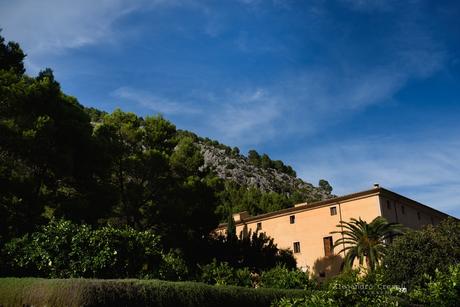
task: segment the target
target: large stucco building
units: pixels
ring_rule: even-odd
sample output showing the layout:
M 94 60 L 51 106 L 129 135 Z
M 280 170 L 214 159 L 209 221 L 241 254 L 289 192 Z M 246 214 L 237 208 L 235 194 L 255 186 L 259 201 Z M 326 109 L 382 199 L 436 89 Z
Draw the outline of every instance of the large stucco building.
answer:
M 291 208 L 255 216 L 250 216 L 245 212 L 234 214 L 237 234 L 245 234 L 256 231 L 265 233 L 272 238 L 279 248 L 288 248 L 292 250 L 297 261 L 298 267 L 308 269 L 315 275 L 319 277 L 327 277 L 338 273 L 342 264 L 344 253 L 338 254 L 334 253 L 333 244 L 342 234 L 331 234 L 331 232 L 339 230 L 336 226 L 340 220 L 348 221 L 352 218 L 360 218 L 369 222 L 379 215 L 385 218 L 390 222 L 396 222 L 410 228 L 417 229 L 428 224 L 436 225 L 448 215 L 396 193 L 383 188 L 376 183 L 372 189 L 314 203 L 304 203 L 298 204 Z M 221 234 L 225 233 L 226 225 L 222 223 L 216 231 Z

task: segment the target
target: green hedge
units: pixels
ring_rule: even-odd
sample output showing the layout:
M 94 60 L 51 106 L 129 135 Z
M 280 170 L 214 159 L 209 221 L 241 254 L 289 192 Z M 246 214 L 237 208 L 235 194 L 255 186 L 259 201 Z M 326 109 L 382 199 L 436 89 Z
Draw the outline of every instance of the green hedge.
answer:
M 0 278 L 0 306 L 109 306 L 220 306 L 269 306 L 274 301 L 284 297 L 301 297 L 306 295 L 306 291 L 298 290 L 286 290 L 262 288 L 257 289 L 229 286 L 214 286 L 193 282 L 171 282 L 156 280 L 136 280 L 132 279 L 118 280 L 74 279 L 9 278 Z

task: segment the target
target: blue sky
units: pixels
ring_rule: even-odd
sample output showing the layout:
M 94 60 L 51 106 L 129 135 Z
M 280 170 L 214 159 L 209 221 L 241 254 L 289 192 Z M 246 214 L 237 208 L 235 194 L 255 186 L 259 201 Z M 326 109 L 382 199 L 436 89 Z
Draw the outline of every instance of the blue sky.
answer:
M 28 73 L 34 75 L 45 66 L 52 68 L 66 93 L 76 96 L 82 104 L 110 111 L 118 107 L 142 115 L 161 113 L 179 127 L 239 148 L 244 153 L 253 148 L 292 165 L 304 180 L 315 183 L 321 178 L 329 180 L 336 194 L 345 194 L 369 188 L 374 182 L 458 217 L 460 212 L 460 4 L 456 1 L 331 0 L 327 1 L 235 1 L 122 1 L 0 0 L 0 26 L 6 39 L 18 41 L 28 55 L 26 61 Z

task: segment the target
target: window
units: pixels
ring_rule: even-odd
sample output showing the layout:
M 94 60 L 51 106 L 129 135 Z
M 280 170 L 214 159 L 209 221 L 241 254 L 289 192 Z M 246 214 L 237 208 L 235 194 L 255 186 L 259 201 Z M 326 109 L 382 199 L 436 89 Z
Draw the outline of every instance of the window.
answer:
M 330 212 L 331 216 L 334 215 L 338 214 L 337 213 L 337 209 L 334 205 L 334 207 L 330 207 Z
M 323 240 L 325 256 L 328 256 L 333 255 L 333 241 L 331 236 L 327 237 L 324 237 Z
M 401 205 L 401 210 L 402 214 L 405 214 L 405 209 L 404 205 Z
M 260 222 L 258 223 L 257 224 L 256 231 L 258 231 L 262 229 L 262 223 Z
M 294 224 L 295 222 L 295 215 L 291 215 L 290 218 L 290 224 Z
M 300 242 L 294 242 L 293 245 L 294 253 L 300 253 Z
M 417 217 L 419 221 L 421 219 L 421 215 L 420 212 L 417 212 Z
M 326 273 L 324 271 L 320 271 L 322 272 L 319 272 L 319 277 L 323 278 L 326 277 Z
M 391 209 L 391 204 L 389 200 L 387 200 L 387 209 Z

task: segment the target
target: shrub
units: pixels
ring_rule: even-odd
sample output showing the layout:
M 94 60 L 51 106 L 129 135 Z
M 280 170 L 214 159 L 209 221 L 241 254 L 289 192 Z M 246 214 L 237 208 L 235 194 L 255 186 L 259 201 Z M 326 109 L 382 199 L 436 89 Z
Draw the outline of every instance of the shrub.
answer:
M 20 306 L 24 305 L 35 306 L 158 306 L 163 307 L 190 306 L 218 306 L 222 307 L 229 306 L 269 306 L 274 301 L 284 297 L 300 297 L 305 295 L 305 291 L 295 290 L 263 289 L 256 289 L 228 286 L 214 286 L 192 282 L 171 282 L 155 280 L 106 280 L 68 279 L 54 280 L 34 278 L 2 278 L 0 282 L 0 304 L 7 306 Z
M 373 273 L 373 277 L 369 278 L 363 274 L 358 270 L 348 270 L 332 279 L 328 283 L 324 285 L 322 290 L 318 291 L 314 291 L 310 293 L 303 298 L 287 298 L 274 302 L 273 306 L 291 307 L 292 306 L 370 306 L 398 306 L 406 302 L 404 291 L 396 286 L 388 286 L 383 284 L 381 276 L 377 273 Z
M 436 269 L 446 271 L 450 265 L 454 265 L 460 262 L 460 222 L 449 217 L 436 227 L 428 226 L 421 230 L 417 231 L 411 231 L 402 236 L 396 238 L 392 245 L 388 247 L 386 254 L 383 260 L 383 270 L 386 282 L 400 285 L 405 284 L 408 288 L 412 288 L 416 286 L 423 286 L 426 274 L 434 278 Z
M 315 282 L 309 278 L 308 272 L 304 272 L 299 269 L 289 269 L 283 265 L 279 265 L 267 271 L 266 271 L 261 274 L 261 286 L 265 287 L 283 289 L 310 289 L 315 287 Z
M 96 230 L 84 225 L 79 226 L 63 220 L 59 221 L 53 220 L 39 231 L 7 243 L 3 251 L 9 269 L 8 274 L 19 276 L 36 276 L 65 278 L 70 277 L 100 277 L 104 278 L 129 277 L 141 277 L 151 275 L 157 276 L 158 267 L 162 260 L 161 248 L 159 246 L 159 237 L 150 231 L 138 231 L 127 227 L 120 229 L 109 226 Z
M 255 272 L 260 272 L 274 267 L 278 264 L 283 264 L 290 268 L 296 268 L 296 261 L 291 250 L 286 250 L 278 249 L 272 238 L 268 237 L 265 233 L 251 232 L 250 231 L 246 234 L 243 232 L 239 234 L 239 238 L 227 238 L 222 236 L 211 239 L 208 246 L 209 250 L 208 254 L 212 256 L 209 262 L 214 258 L 221 262 L 228 262 L 233 267 L 246 267 Z
M 158 274 L 160 279 L 167 280 L 175 281 L 182 280 L 186 280 L 189 276 L 189 270 L 187 265 L 181 255 L 178 251 L 170 251 L 167 253 L 163 254 L 162 261 L 160 265 Z
M 202 272 L 201 275 L 201 281 L 209 284 L 216 285 L 231 285 L 238 286 L 251 287 L 252 285 L 250 272 L 248 268 L 234 268 L 230 266 L 228 262 L 219 262 L 215 259 L 209 264 L 205 265 L 201 267 Z
M 460 265 L 449 266 L 448 271 L 444 272 L 437 270 L 434 277 L 425 274 L 426 282 L 426 286 L 422 287 L 416 287 L 410 294 L 413 303 L 422 304 L 428 306 L 458 306 L 460 299 Z

